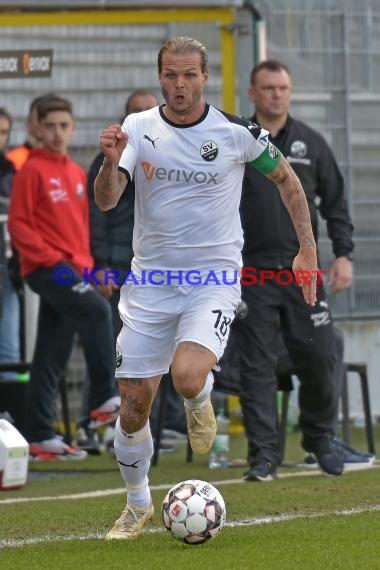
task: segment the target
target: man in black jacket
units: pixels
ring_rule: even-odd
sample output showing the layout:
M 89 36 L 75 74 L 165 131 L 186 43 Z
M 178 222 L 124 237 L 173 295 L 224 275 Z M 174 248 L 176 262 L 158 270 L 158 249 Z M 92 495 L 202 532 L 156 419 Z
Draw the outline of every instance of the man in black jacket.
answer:
M 302 431 L 302 445 L 305 451 L 314 453 L 321 469 L 331 475 L 340 475 L 344 468 L 344 455 L 332 431 L 336 414 L 337 399 L 334 391 L 335 337 L 325 289 L 322 283 L 318 286 L 317 303 L 314 307 L 305 304 L 298 284 L 292 278 L 292 260 L 298 249 L 297 238 L 288 213 L 275 186 L 257 171 L 247 165 L 240 208 L 245 240 L 243 252 L 243 265 L 257 270 L 243 270 L 242 297 L 248 306 L 248 316 L 237 324 L 241 357 L 240 364 L 241 402 L 249 448 L 249 469 L 246 474 L 246 480 L 271 480 L 276 478 L 276 469 L 280 462 L 276 421 L 277 385 L 275 372 L 278 354 L 278 330 L 282 333 L 283 339 L 300 380 L 299 400 L 300 408 L 299 424 Z M 328 273 L 328 286 L 333 294 L 350 286 L 352 279 L 353 228 L 344 191 L 344 182 L 331 150 L 321 135 L 288 114 L 292 90 L 292 81 L 288 68 L 280 62 L 271 60 L 259 63 L 251 72 L 249 95 L 257 110 L 252 120 L 269 131 L 269 138 L 284 155 L 300 178 L 308 201 L 315 237 L 318 238 L 318 211 L 326 221 L 335 259 Z

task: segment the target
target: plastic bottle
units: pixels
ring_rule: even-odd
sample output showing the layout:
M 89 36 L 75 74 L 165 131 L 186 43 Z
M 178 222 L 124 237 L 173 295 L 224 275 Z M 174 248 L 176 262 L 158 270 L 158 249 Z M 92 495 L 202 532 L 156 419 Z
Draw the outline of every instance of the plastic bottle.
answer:
M 209 469 L 220 468 L 228 468 L 229 439 L 229 435 L 230 421 L 223 409 L 219 409 L 216 416 L 217 430 L 216 436 L 211 451 L 209 459 Z

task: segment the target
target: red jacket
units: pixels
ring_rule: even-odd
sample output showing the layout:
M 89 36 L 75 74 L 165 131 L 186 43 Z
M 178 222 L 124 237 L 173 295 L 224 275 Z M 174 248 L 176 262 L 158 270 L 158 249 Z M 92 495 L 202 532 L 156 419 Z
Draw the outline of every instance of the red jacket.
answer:
M 12 189 L 8 224 L 12 242 L 20 255 L 21 274 L 25 276 L 38 269 L 51 267 L 59 262 L 67 262 L 83 275 L 85 266 L 91 271 L 93 264 L 93 259 L 90 253 L 89 236 L 89 208 L 86 187 L 86 175 L 83 169 L 66 155 L 58 155 L 42 149 L 32 149 L 28 159 L 15 176 Z

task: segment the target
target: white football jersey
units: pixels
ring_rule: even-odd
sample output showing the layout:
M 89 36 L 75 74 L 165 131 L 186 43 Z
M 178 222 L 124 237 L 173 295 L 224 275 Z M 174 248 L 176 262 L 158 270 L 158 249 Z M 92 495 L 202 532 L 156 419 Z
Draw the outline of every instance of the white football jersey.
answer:
M 131 269 L 139 273 L 143 270 L 165 270 L 175 271 L 232 269 L 240 271 L 243 240 L 239 211 L 243 175 L 245 163 L 251 163 L 264 173 L 274 170 L 279 161 L 279 152 L 268 142 L 268 132 L 244 119 L 223 112 L 207 104 L 204 114 L 197 122 L 185 125 L 175 124 L 166 119 L 160 107 L 127 116 L 122 128 L 128 133 L 129 140 L 118 167 L 135 179 L 135 221 L 133 239 L 134 258 Z

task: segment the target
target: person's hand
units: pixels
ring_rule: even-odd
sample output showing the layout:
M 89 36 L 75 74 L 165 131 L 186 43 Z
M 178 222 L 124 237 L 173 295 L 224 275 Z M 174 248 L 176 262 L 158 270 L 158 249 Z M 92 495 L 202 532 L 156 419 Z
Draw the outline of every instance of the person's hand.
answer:
M 96 271 L 95 276 L 97 281 L 93 281 L 92 283 L 95 288 L 101 295 L 107 299 L 111 298 L 115 290 L 119 288 L 115 282 L 112 277 L 112 270 L 109 268 L 103 268 Z M 100 284 L 97 282 L 99 280 Z
M 316 293 L 317 285 L 318 268 L 316 247 L 310 246 L 308 247 L 300 248 L 299 252 L 294 259 L 292 268 L 295 275 L 296 281 L 302 289 L 305 302 L 310 305 L 314 306 L 317 299 Z
M 127 144 L 128 140 L 128 135 L 124 132 L 119 124 L 115 124 L 108 127 L 101 133 L 100 138 L 100 143 L 101 149 L 103 153 L 108 160 L 113 163 L 119 163 L 120 158 Z
M 348 288 L 352 283 L 353 275 L 353 271 L 352 262 L 346 257 L 338 257 L 332 264 L 329 271 L 328 276 L 328 281 L 327 281 L 330 286 L 332 293 L 336 293 L 344 290 Z

